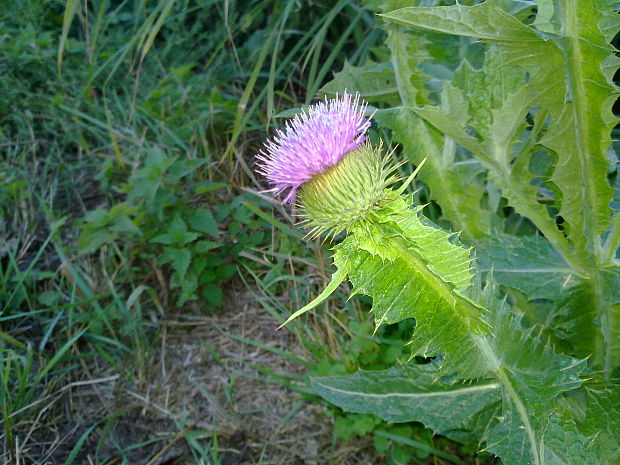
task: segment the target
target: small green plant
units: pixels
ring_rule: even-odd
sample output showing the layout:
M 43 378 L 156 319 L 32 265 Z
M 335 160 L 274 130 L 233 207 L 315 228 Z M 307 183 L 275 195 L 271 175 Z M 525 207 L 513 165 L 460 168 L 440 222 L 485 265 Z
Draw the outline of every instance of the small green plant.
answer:
M 227 188 L 226 184 L 198 180 L 199 169 L 207 160 L 182 160 L 175 156 L 166 155 L 159 147 L 153 147 L 145 159 L 142 167 L 136 170 L 118 190 L 127 198 L 110 209 L 99 209 L 89 212 L 84 218 L 79 243 L 80 250 L 85 253 L 93 252 L 102 246 L 120 239 L 124 241 L 124 258 L 141 263 L 153 263 L 158 266 L 163 265 L 170 267 L 169 287 L 176 297 L 176 305 L 181 306 L 188 301 L 202 299 L 214 308 L 221 305 L 223 293 L 221 287 L 225 280 L 236 273 L 236 266 L 231 258 L 238 257 L 240 252 L 247 248 L 260 245 L 266 241 L 265 222 L 243 203 L 250 199 L 249 195 L 240 195 L 230 202 L 213 205 L 204 201 L 206 195 L 214 196 L 219 189 Z

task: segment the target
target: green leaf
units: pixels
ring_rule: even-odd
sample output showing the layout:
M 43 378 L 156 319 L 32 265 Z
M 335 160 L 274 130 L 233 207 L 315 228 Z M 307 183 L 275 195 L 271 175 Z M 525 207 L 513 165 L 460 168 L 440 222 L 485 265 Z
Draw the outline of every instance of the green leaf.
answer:
M 398 27 L 394 27 L 389 30 L 388 46 L 390 47 L 392 59 L 392 65 L 395 75 L 398 91 L 403 105 L 411 105 L 428 103 L 428 91 L 425 86 L 429 79 L 429 75 L 425 72 L 421 70 L 419 66 L 430 58 L 430 54 L 427 48 L 429 42 L 427 38 L 422 34 L 407 31 L 403 28 Z
M 172 281 L 174 285 L 178 286 L 184 279 L 192 259 L 191 253 L 189 250 L 170 247 L 165 247 L 162 255 L 158 262 L 160 264 L 170 263 L 175 273 Z
M 129 216 L 125 214 L 121 214 L 116 218 L 114 222 L 111 226 L 111 231 L 118 233 L 124 233 L 132 235 L 143 235 L 140 229 Z
M 317 297 L 300 309 L 291 314 L 287 319 L 278 329 L 279 329 L 304 313 L 314 308 L 327 299 L 338 287 L 345 279 L 349 270 L 348 266 L 345 264 L 338 267 L 338 269 L 332 276 L 330 282 L 322 292 Z
M 568 0 L 554 12 L 554 20 L 558 23 L 560 39 L 556 42 L 563 59 L 553 71 L 557 73 L 552 94 L 554 100 L 548 105 L 554 122 L 541 142 L 556 152 L 560 158 L 552 179 L 564 194 L 560 213 L 571 227 L 570 236 L 582 256 L 595 253 L 600 244 L 596 235 L 604 233 L 609 224 L 611 210 L 609 205 L 614 192 L 607 181 L 608 160 L 606 154 L 610 141 L 610 131 L 617 121 L 610 110 L 615 98 L 611 95 L 617 90 L 611 81 L 609 72 L 604 73 L 603 65 L 614 51 L 598 27 L 602 17 L 602 11 L 607 8 L 605 2 L 597 0 L 587 2 Z M 543 85 L 549 89 L 549 80 Z M 567 102 L 566 95 L 570 96 Z
M 222 303 L 223 295 L 221 288 L 215 284 L 209 284 L 204 287 L 203 294 L 208 303 L 215 307 L 219 307 Z
M 605 153 L 610 141 L 610 131 L 615 121 L 611 113 L 613 87 L 608 69 L 603 73 L 603 66 L 613 51 L 598 27 L 603 17 L 602 11 L 610 9 L 603 0 L 584 1 L 568 0 L 554 14 L 561 40 L 544 40 L 534 30 L 502 10 L 492 0 L 472 7 L 461 6 L 426 8 L 405 8 L 388 13 L 384 17 L 393 22 L 415 28 L 487 40 L 504 46 L 510 63 L 524 68 L 529 74 L 530 82 L 528 86 L 530 102 L 546 109 L 551 117 L 551 124 L 541 143 L 556 152 L 560 158 L 553 176 L 553 181 L 563 193 L 560 215 L 571 225 L 570 237 L 582 257 L 595 252 L 599 241 L 598 235 L 604 232 L 609 223 L 609 205 L 613 192 L 606 178 L 609 164 Z M 547 5 L 543 4 L 543 12 L 548 15 Z
M 194 249 L 195 252 L 199 254 L 205 253 L 209 251 L 217 248 L 222 246 L 223 244 L 219 242 L 210 241 L 206 240 L 202 240 L 197 242 L 196 243 Z
M 590 440 L 580 433 L 573 421 L 569 419 L 559 420 L 555 415 L 550 418 L 549 423 L 540 438 L 539 444 L 540 448 L 535 451 L 539 456 L 535 458 L 532 450 L 527 448 L 526 432 L 516 420 L 516 410 L 504 410 L 502 423 L 491 432 L 491 437 L 487 447 L 490 452 L 500 456 L 506 465 L 525 465 L 534 464 L 557 465 L 575 465 L 612 464 L 608 462 L 601 462 L 601 456 L 596 454 L 591 445 Z
M 369 225 L 367 230 L 355 233 L 335 247 L 334 262 L 339 270 L 348 270 L 348 276 L 353 285 L 353 292 L 368 295 L 373 298 L 373 311 L 377 325 L 384 323 L 392 324 L 413 316 L 416 320 L 416 329 L 412 343 L 413 352 L 426 356 L 446 354 L 445 365 L 459 370 L 463 376 L 473 378 L 484 375 L 490 368 L 484 361 L 477 358 L 478 349 L 472 336 L 479 336 L 488 332 L 488 328 L 482 320 L 484 310 L 454 291 L 467 289 L 472 283 L 470 251 L 450 241 L 450 235 L 421 221 L 416 211 L 408 210 L 406 201 L 397 199 L 385 207 L 387 214 L 379 223 Z
M 602 270 L 599 275 L 601 288 L 596 298 L 603 298 L 602 305 L 606 311 L 602 315 L 598 315 L 604 320 L 600 323 L 603 334 L 606 358 L 605 367 L 609 370 L 620 368 L 620 267 L 610 267 Z
M 189 217 L 188 222 L 193 230 L 208 234 L 216 239 L 219 238 L 219 232 L 216 221 L 213 216 L 210 210 L 206 209 L 198 209 L 193 211 Z
M 520 80 L 511 72 L 491 72 L 493 68 L 505 68 L 501 63 L 507 56 L 499 53 L 496 47 L 487 50 L 484 67 L 489 72 L 480 74 L 464 63 L 455 74 L 454 83 L 464 90 L 446 83 L 441 96 L 441 107 L 429 106 L 411 109 L 417 114 L 472 153 L 489 172 L 490 177 L 517 212 L 530 219 L 565 257 L 570 256 L 571 252 L 568 242 L 559 231 L 553 218 L 549 216 L 546 207 L 538 202 L 538 190 L 532 183 L 533 174 L 529 170 L 532 151 L 544 120 L 544 113 L 537 114 L 534 126 L 529 133 L 529 141 L 522 145 L 519 140 L 525 128 L 525 117 L 530 107 L 527 86 L 516 87 Z M 469 126 L 481 136 L 482 141 L 470 134 Z M 494 84 L 502 81 L 503 85 Z M 470 114 L 470 107 L 475 117 Z M 486 79 L 487 74 L 492 78 Z
M 380 15 L 385 19 L 392 22 L 417 29 L 463 36 L 495 42 L 514 42 L 526 48 L 530 43 L 539 41 L 535 32 L 522 24 L 519 20 L 504 11 L 492 1 L 471 7 L 456 5 L 448 7 L 408 7 L 399 9 Z
M 408 364 L 395 366 L 387 370 L 375 372 L 367 371 L 359 371 L 353 375 L 313 378 L 312 386 L 316 393 L 332 403 L 348 411 L 359 413 L 372 413 L 389 422 L 402 422 L 419 421 L 439 433 L 443 431 L 461 427 L 471 416 L 501 400 L 499 385 L 495 382 L 457 383 L 442 382 L 437 379 L 442 375 L 436 363 L 422 365 Z
M 137 207 L 130 205 L 126 202 L 122 202 L 109 210 L 99 209 L 88 212 L 84 218 L 84 225 L 79 238 L 78 247 L 81 252 L 89 253 L 95 251 L 100 247 L 117 239 L 122 234 L 126 234 L 129 236 L 139 236 L 143 234 L 140 229 L 131 218 L 137 210 Z
M 544 344 L 526 331 L 521 330 L 509 316 L 507 312 L 502 311 L 498 314 L 505 320 L 502 322 L 494 321 L 494 341 L 491 346 L 501 362 L 503 370 L 523 403 L 523 407 L 529 410 L 534 418 L 539 424 L 533 423 L 534 428 L 543 426 L 547 420 L 546 416 L 552 408 L 553 401 L 559 394 L 578 388 L 581 384 L 580 376 L 585 368 L 585 361 L 566 356 L 560 356 L 554 353 L 550 346 Z M 511 401 L 518 411 L 521 407 L 514 397 Z
M 494 279 L 502 285 L 516 289 L 527 294 L 529 299 L 550 299 L 558 302 L 570 288 L 575 285 L 575 279 L 570 268 L 559 254 L 543 236 L 518 236 L 497 233 L 478 244 L 476 250 L 480 270 L 485 272 L 492 271 Z
M 176 215 L 168 227 L 166 233 L 155 236 L 148 242 L 169 245 L 184 245 L 197 239 L 198 234 L 188 232 L 186 224 L 179 215 Z
M 143 198 L 146 202 L 148 207 L 152 209 L 158 191 L 163 184 L 166 172 L 176 161 L 176 157 L 169 157 L 158 147 L 156 146 L 151 148 L 144 162 L 144 167 L 136 171 L 129 180 L 130 188 L 128 195 L 129 201 L 139 201 Z
M 597 454 L 593 447 L 590 439 L 581 434 L 574 421 L 569 418 L 558 418 L 553 416 L 543 438 L 544 450 L 544 463 L 550 465 L 591 465 L 596 463 L 609 464 L 613 463 L 607 461 L 604 456 Z
M 324 86 L 319 93 L 332 99 L 337 94 L 342 94 L 346 89 L 350 92 L 359 92 L 362 99 L 370 103 L 385 103 L 391 105 L 396 105 L 400 104 L 400 98 L 393 69 L 391 63 L 376 63 L 369 59 L 363 66 L 358 67 L 352 66 L 346 61 L 342 70 L 334 74 L 334 79 Z
M 606 152 L 610 142 L 610 132 L 616 121 L 611 111 L 616 89 L 611 78 L 619 65 L 609 41 L 620 24 L 609 2 L 603 0 L 554 2 L 543 0 L 539 3 L 539 16 L 532 28 L 502 10 L 495 0 L 470 7 L 460 5 L 432 8 L 403 8 L 384 15 L 392 22 L 421 30 L 457 34 L 499 44 L 504 52 L 495 54 L 495 68 L 502 71 L 518 65 L 528 77 L 527 84 L 503 95 L 501 107 L 493 103 L 493 92 L 487 91 L 489 105 L 478 95 L 476 81 L 480 73 L 462 68 L 467 77 L 460 79 L 457 72 L 452 84 L 444 86 L 441 107 L 427 106 L 413 110 L 446 135 L 450 136 L 480 159 L 504 195 L 517 212 L 531 220 L 560 253 L 574 271 L 593 287 L 593 313 L 600 327 L 591 364 L 607 373 L 620 364 L 614 336 L 620 323 L 599 266 L 611 256 L 602 249 L 601 238 L 610 224 L 610 202 L 613 192 L 607 180 L 609 162 Z M 558 160 L 549 179 L 556 193 L 553 200 L 563 222 L 563 230 L 559 231 L 554 220 L 539 201 L 529 168 L 533 148 L 544 145 Z M 491 82 L 509 82 L 492 76 L 493 66 L 486 66 L 492 57 L 486 54 L 484 76 L 487 81 L 481 88 L 492 90 Z M 532 129 L 524 127 L 524 118 L 533 107 L 538 107 Z M 583 325 L 584 333 L 574 339 L 591 338 L 590 325 Z M 468 126 L 478 131 L 482 141 L 470 133 Z M 488 116 L 485 108 L 495 106 Z
M 361 436 L 372 432 L 377 425 L 380 421 L 376 418 L 370 415 L 357 415 L 357 417 L 353 423 L 351 427 L 354 434 Z
M 576 389 L 581 385 L 580 375 L 585 366 L 582 361 L 557 355 L 530 332 L 523 329 L 518 318 L 513 317 L 507 303 L 499 299 L 497 286 L 489 278 L 484 289 L 471 277 L 469 251 L 450 241 L 448 234 L 431 226 L 413 210 L 407 211 L 408 203 L 402 198 L 395 198 L 374 214 L 372 222 L 355 230 L 335 248 L 334 261 L 339 271 L 346 270 L 354 291 L 373 298 L 372 310 L 378 323 L 392 323 L 413 317 L 417 322 L 411 346 L 415 354 L 425 356 L 443 355 L 440 365 L 443 373 L 458 372 L 459 379 L 474 379 L 486 376 L 495 376 L 501 385 L 503 397 L 502 419 L 489 432 L 490 443 L 496 451 L 510 457 L 515 450 L 521 451 L 520 462 L 505 463 L 541 465 L 546 451 L 541 439 L 547 430 L 557 397 L 562 393 Z
M 169 169 L 168 174 L 168 181 L 171 183 L 178 183 L 180 179 L 194 172 L 198 168 L 207 162 L 207 159 L 193 159 L 191 160 L 179 160 L 174 163 Z
M 591 283 L 582 281 L 564 261 L 550 243 L 540 236 L 516 236 L 505 234 L 497 234 L 490 238 L 481 242 L 477 248 L 477 257 L 481 271 L 492 271 L 494 278 L 502 285 L 516 289 L 524 293 L 528 299 L 550 299 L 553 313 L 544 315 L 527 313 L 531 323 L 540 325 L 547 331 L 551 331 L 558 338 L 571 344 L 572 354 L 585 359 L 596 351 L 596 342 L 600 327 L 595 324 L 596 316 L 596 295 Z M 541 303 L 532 303 L 532 307 L 540 307 Z M 608 289 L 616 287 L 609 282 Z M 528 311 L 522 305 L 520 309 Z
M 80 252 L 89 253 L 96 250 L 102 246 L 115 240 L 117 236 L 112 234 L 108 231 L 109 230 L 96 228 L 88 228 L 83 230 L 79 237 L 78 248 Z
M 488 282 L 478 299 L 485 308 L 489 309 L 488 322 L 493 329 L 492 337 L 489 344 L 491 353 L 497 358 L 501 367 L 496 373 L 503 389 L 502 416 L 498 424 L 490 430 L 487 448 L 501 457 L 505 464 L 525 465 L 545 463 L 545 457 L 550 446 L 544 440 L 545 435 L 549 429 L 557 428 L 550 419 L 555 411 L 555 401 L 560 394 L 574 390 L 582 385 L 580 376 L 585 368 L 585 361 L 555 354 L 549 345 L 545 345 L 530 331 L 524 331 L 520 326 L 519 319 L 512 316 L 505 301 L 498 301 L 496 285 L 492 282 Z M 551 449 L 552 453 L 560 455 L 561 451 Z
M 479 448 L 482 443 L 488 438 L 489 432 L 498 422 L 498 418 L 501 418 L 501 402 L 492 405 L 480 411 L 469 419 L 462 428 L 446 431 L 442 434 L 451 439 L 464 444 L 469 445 L 474 448 Z
M 598 270 L 591 279 L 583 280 L 570 290 L 559 303 L 559 308 L 553 319 L 553 326 L 559 331 L 559 335 L 571 343 L 576 355 L 582 357 L 592 356 L 591 366 L 603 369 L 607 376 L 613 376 L 613 370 L 620 366 L 620 269 L 616 267 L 609 267 Z
M 522 69 L 509 64 L 507 55 L 502 47 L 494 46 L 487 46 L 484 55 L 484 61 L 481 69 L 474 69 L 468 60 L 463 60 L 455 72 L 450 85 L 461 90 L 468 102 L 463 106 L 469 109 L 469 123 L 484 139 L 495 138 L 507 145 L 511 144 L 514 137 L 509 134 L 517 131 L 513 127 L 524 126 L 524 111 L 529 110 L 526 100 L 521 95 L 517 101 L 512 101 L 515 95 L 520 92 L 526 83 L 526 76 Z M 504 133 L 509 133 L 499 138 L 494 132 L 498 129 L 502 130 L 505 126 Z M 506 107 L 510 108 L 502 113 L 501 109 Z
M 598 450 L 600 455 L 606 459 L 610 464 L 616 464 L 620 462 L 620 387 L 616 384 L 596 383 L 586 384 L 586 410 L 583 416 L 577 423 L 584 434 L 592 438 L 595 446 Z

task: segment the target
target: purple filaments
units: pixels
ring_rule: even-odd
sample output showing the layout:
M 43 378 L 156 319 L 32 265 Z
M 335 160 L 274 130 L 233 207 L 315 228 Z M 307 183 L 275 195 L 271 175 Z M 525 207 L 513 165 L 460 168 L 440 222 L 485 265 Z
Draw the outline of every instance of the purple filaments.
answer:
M 349 152 L 359 147 L 366 139 L 366 132 L 370 126 L 370 120 L 364 116 L 367 104 L 359 102 L 359 94 L 356 94 L 352 102 L 352 96 L 345 91 L 342 97 L 328 100 L 310 106 L 307 111 L 296 116 L 286 123 L 285 132 L 276 129 L 276 136 L 265 143 L 266 152 L 262 150 L 257 157 L 259 161 L 257 172 L 265 176 L 273 187 L 269 191 L 277 195 L 291 187 L 283 202 L 288 203 L 293 201 L 297 189 L 315 175 L 325 172 L 328 168 L 336 164 Z

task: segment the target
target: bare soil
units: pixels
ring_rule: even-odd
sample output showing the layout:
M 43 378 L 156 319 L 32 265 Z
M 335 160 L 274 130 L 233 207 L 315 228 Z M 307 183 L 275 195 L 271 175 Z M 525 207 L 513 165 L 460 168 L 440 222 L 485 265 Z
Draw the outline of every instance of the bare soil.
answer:
M 369 441 L 362 440 L 334 443 L 332 425 L 320 403 L 302 399 L 302 395 L 265 376 L 257 367 L 279 374 L 304 374 L 304 367 L 269 351 L 239 342 L 229 335 L 235 335 L 303 356 L 302 350 L 292 334 L 285 330 L 276 331 L 277 322 L 246 295 L 229 303 L 229 309 L 210 316 L 166 315 L 156 346 L 146 362 L 144 371 L 131 379 L 108 368 L 88 367 L 92 377 L 61 387 L 46 399 L 49 404 L 35 421 L 21 426 L 17 447 L 20 453 L 13 461 L 17 464 L 62 464 L 81 440 L 82 446 L 74 459 L 73 464 L 125 464 L 166 465 L 218 463 L 222 465 L 261 464 L 317 465 L 322 464 L 373 464 L 382 462 L 375 455 Z M 198 458 L 189 445 L 193 440 L 206 448 L 217 440 L 218 461 Z

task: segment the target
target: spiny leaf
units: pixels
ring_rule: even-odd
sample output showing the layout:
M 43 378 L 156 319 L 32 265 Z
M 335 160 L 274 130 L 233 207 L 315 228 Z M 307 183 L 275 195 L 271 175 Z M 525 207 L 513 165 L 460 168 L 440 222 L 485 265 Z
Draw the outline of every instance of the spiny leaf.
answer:
M 398 322 L 406 318 L 416 318 L 416 327 L 412 341 L 413 353 L 427 356 L 442 355 L 440 366 L 443 373 L 452 374 L 456 371 L 461 380 L 495 376 L 501 385 L 504 406 L 501 420 L 488 432 L 491 449 L 512 458 L 518 449 L 520 455 L 514 465 L 542 464 L 546 453 L 542 438 L 547 430 L 558 395 L 581 386 L 580 375 L 586 365 L 581 361 L 556 354 L 533 334 L 521 327 L 519 319 L 513 316 L 506 302 L 499 299 L 498 287 L 491 279 L 483 289 L 479 279 L 472 281 L 469 251 L 450 241 L 450 235 L 432 226 L 418 216 L 418 210 L 410 208 L 409 200 L 400 197 L 385 203 L 372 214 L 372 221 L 351 231 L 349 236 L 335 248 L 334 260 L 339 274 L 345 272 L 353 285 L 353 292 L 368 295 L 374 300 L 372 309 L 378 324 Z
M 346 278 L 348 271 L 348 266 L 339 267 L 337 271 L 333 274 L 329 284 L 318 296 L 309 303 L 289 316 L 285 322 L 277 328 L 279 329 L 306 312 L 314 308 L 328 298 Z
M 591 440 L 583 435 L 579 430 L 573 419 L 569 418 L 560 418 L 553 416 L 542 439 L 544 459 L 545 465 L 591 465 L 597 463 L 606 464 L 604 463 L 612 464 L 599 454 L 597 454 Z
M 489 443 L 487 445 L 488 450 L 496 454 L 502 458 L 502 463 L 509 465 L 542 465 L 599 465 L 612 464 L 612 462 L 601 461 L 601 456 L 596 454 L 590 440 L 580 433 L 573 420 L 569 419 L 558 419 L 555 415 L 551 417 L 547 426 L 537 442 L 538 448 L 534 449 L 528 448 L 527 431 L 518 423 L 516 408 L 510 409 L 504 406 L 502 421 L 491 431 Z
M 603 321 L 599 323 L 603 332 L 603 336 L 605 347 L 605 355 L 606 359 L 605 366 L 611 371 L 620 367 L 620 267 L 610 267 L 602 270 L 599 275 L 601 288 L 598 293 L 597 298 L 602 300 L 602 305 L 607 311 L 600 316 Z
M 603 72 L 602 67 L 613 51 L 597 27 L 603 16 L 601 12 L 609 7 L 601 0 L 587 2 L 568 0 L 555 14 L 562 40 L 544 40 L 534 30 L 502 10 L 492 0 L 472 7 L 461 6 L 426 8 L 405 8 L 388 13 L 383 17 L 396 23 L 420 29 L 477 38 L 500 44 L 505 47 L 509 62 L 522 67 L 529 72 L 530 82 L 528 86 L 530 101 L 546 109 L 551 114 L 551 124 L 543 140 L 543 144 L 555 151 L 560 158 L 552 179 L 563 193 L 560 215 L 571 225 L 570 237 L 582 257 L 595 252 L 598 239 L 596 235 L 604 232 L 609 223 L 609 204 L 613 193 L 606 179 L 608 163 L 605 153 L 614 119 L 612 115 L 610 94 L 614 89 L 609 80 L 609 71 Z
M 516 450 L 521 451 L 517 461 L 506 460 L 507 465 L 541 464 L 545 448 L 540 439 L 548 428 L 549 416 L 553 411 L 556 398 L 562 393 L 575 389 L 581 385 L 580 375 L 585 366 L 583 362 L 567 357 L 558 356 L 531 333 L 520 327 L 519 320 L 513 317 L 507 304 L 499 300 L 497 286 L 489 282 L 482 291 L 479 282 L 472 285 L 462 296 L 438 275 L 434 273 L 417 253 L 416 236 L 412 235 L 407 248 L 403 239 L 387 228 L 381 237 L 377 237 L 379 230 L 375 231 L 374 240 L 389 244 L 393 253 L 381 257 L 381 249 L 370 246 L 376 256 L 365 250 L 364 240 L 352 235 L 336 247 L 335 262 L 339 269 L 350 266 L 349 276 L 355 292 L 373 297 L 373 311 L 379 322 L 396 322 L 408 317 L 417 319 L 412 345 L 415 353 L 426 355 L 446 354 L 441 366 L 445 373 L 457 370 L 461 379 L 476 378 L 493 373 L 502 385 L 504 408 L 501 421 L 491 430 L 490 443 L 491 450 L 513 458 Z
M 523 292 L 528 300 L 547 299 L 549 303 L 533 302 L 528 304 L 535 308 L 545 308 L 545 312 L 527 314 L 531 324 L 540 324 L 547 333 L 552 333 L 556 338 L 569 343 L 570 353 L 581 358 L 587 358 L 594 352 L 599 328 L 595 325 L 596 313 L 596 295 L 591 283 L 575 275 L 572 270 L 546 239 L 540 236 L 516 236 L 505 234 L 495 234 L 494 236 L 480 243 L 477 248 L 477 259 L 481 271 L 492 271 L 494 277 L 500 284 Z
M 403 247 L 396 250 L 406 256 L 390 262 L 359 249 L 353 242 L 345 240 L 336 251 L 335 262 L 344 265 L 344 259 L 351 267 L 349 278 L 353 285 L 354 292 L 371 296 L 373 300 L 373 311 L 378 324 L 384 323 L 394 323 L 410 317 L 416 317 L 416 330 L 414 334 L 412 347 L 415 352 L 427 356 L 446 354 L 446 366 L 457 368 L 473 378 L 484 375 L 490 368 L 477 362 L 475 343 L 470 339 L 470 333 L 481 333 L 486 329 L 480 318 L 467 306 L 463 305 L 458 296 L 449 291 L 450 286 L 438 280 L 429 281 L 431 271 L 424 267 L 422 259 Z
M 425 84 L 430 77 L 419 69 L 419 64 L 429 59 L 430 55 L 425 47 L 427 40 L 423 35 L 409 32 L 399 27 L 392 27 L 389 31 L 388 45 L 391 51 L 392 63 L 400 99 L 404 105 L 422 104 L 428 101 L 428 92 L 425 88 Z
M 413 339 L 413 349 L 423 355 L 433 355 L 446 354 L 446 365 L 459 370 L 466 377 L 476 378 L 488 372 L 489 367 L 476 358 L 477 349 L 470 335 L 483 334 L 488 330 L 482 319 L 482 310 L 454 291 L 458 289 L 464 290 L 470 286 L 472 278 L 470 270 L 471 262 L 470 251 L 451 242 L 450 235 L 421 221 L 417 212 L 408 209 L 408 203 L 401 197 L 386 205 L 376 220 L 365 229 L 358 230 L 335 247 L 334 261 L 338 269 L 348 269 L 348 276 L 353 285 L 353 292 L 369 295 L 373 298 L 373 310 L 377 324 L 398 322 L 406 318 L 416 317 L 417 326 Z
M 603 348 L 597 347 L 600 343 L 600 324 L 596 324 L 597 316 L 597 310 L 596 306 L 597 298 L 595 291 L 590 282 L 581 282 L 567 289 L 557 303 L 552 314 L 550 326 L 557 336 L 570 344 L 572 355 L 582 358 L 586 358 Z
M 611 106 L 614 100 L 611 95 L 615 90 L 609 78 L 609 71 L 604 73 L 602 67 L 614 50 L 597 27 L 601 21 L 604 2 L 596 0 L 585 2 L 574 0 L 567 0 L 554 13 L 562 40 L 556 41 L 564 59 L 555 70 L 557 74 L 548 104 L 553 122 L 542 142 L 558 154 L 559 160 L 552 179 L 563 192 L 561 214 L 571 226 L 571 238 L 583 257 L 596 252 L 597 240 L 594 235 L 604 233 L 609 224 L 610 204 L 613 192 L 607 181 L 608 160 L 605 152 L 610 143 L 610 132 L 616 121 L 611 111 Z M 550 82 L 546 81 L 543 86 L 548 90 Z M 567 75 L 559 74 L 566 69 Z M 534 84 L 542 86 L 542 82 Z
M 550 411 L 550 403 L 560 394 L 578 388 L 581 384 L 580 375 L 585 368 L 585 361 L 566 356 L 561 356 L 554 353 L 550 346 L 542 343 L 537 337 L 529 332 L 519 328 L 519 321 L 509 316 L 508 310 L 502 310 L 490 318 L 493 328 L 493 333 L 491 347 L 501 363 L 502 368 L 511 382 L 525 406 L 543 426 L 547 419 L 545 415 Z
M 351 375 L 343 376 L 312 378 L 312 388 L 324 398 L 347 411 L 362 413 L 372 413 L 390 422 L 399 422 L 420 421 L 437 433 L 462 427 L 470 418 L 482 410 L 500 401 L 500 392 L 498 383 L 489 381 L 473 383 L 451 383 L 438 380 L 442 373 L 436 363 L 422 365 L 410 364 L 397 365 L 387 370 L 377 372 L 361 371 Z
M 499 422 L 490 432 L 487 448 L 501 457 L 504 463 L 517 465 L 542 464 L 547 453 L 543 437 L 550 428 L 557 428 L 549 423 L 550 417 L 554 411 L 555 401 L 560 394 L 576 389 L 581 385 L 580 376 L 585 367 L 586 362 L 565 356 L 557 356 L 549 346 L 544 344 L 530 331 L 524 331 L 520 326 L 519 319 L 512 316 L 506 302 L 497 300 L 497 285 L 490 281 L 481 293 L 473 288 L 474 296 L 488 310 L 487 319 L 493 330 L 489 340 L 489 350 L 497 360 L 500 367 L 496 372 L 503 389 L 502 417 Z
M 525 117 L 530 109 L 531 103 L 527 87 L 515 74 L 514 70 L 500 74 L 489 71 L 495 67 L 503 67 L 500 60 L 508 60 L 508 56 L 490 48 L 486 54 L 484 67 L 492 75 L 497 75 L 493 81 L 464 65 L 455 73 L 454 85 L 446 83 L 441 96 L 441 106 L 426 106 L 412 110 L 469 151 L 488 169 L 490 177 L 517 212 L 531 220 L 564 256 L 569 256 L 571 252 L 568 242 L 558 230 L 554 219 L 550 217 L 545 206 L 537 201 L 538 190 L 532 183 L 533 176 L 529 168 L 533 150 L 538 140 L 546 114 L 539 111 L 534 118 L 534 125 L 526 134 L 528 139 L 522 144 L 525 127 Z M 472 128 L 481 138 L 474 137 L 467 128 Z M 504 85 L 497 85 L 496 81 L 506 81 Z M 476 117 L 471 117 L 470 108 Z M 487 109 L 487 101 L 492 103 Z M 484 104 L 484 109 L 476 107 Z
M 463 60 L 454 74 L 451 85 L 461 90 L 466 99 L 471 119 L 469 123 L 478 133 L 485 136 L 491 132 L 491 122 L 499 118 L 491 118 L 491 113 L 504 107 L 506 101 L 523 87 L 526 81 L 524 72 L 517 67 L 509 65 L 502 48 L 495 46 L 487 46 L 484 55 L 484 61 L 481 69 L 474 69 L 468 60 Z
M 538 40 L 536 34 L 511 15 L 505 12 L 492 2 L 487 2 L 471 7 L 457 5 L 450 7 L 408 7 L 395 10 L 381 15 L 385 19 L 398 24 L 424 30 L 464 36 L 496 42 L 513 42 L 521 44 L 525 47 L 530 43 Z
M 465 105 L 444 105 L 440 108 L 428 106 L 415 111 L 477 156 L 490 171 L 491 176 L 517 211 L 528 218 L 537 226 L 571 266 L 595 288 L 594 311 L 583 314 L 595 315 L 601 327 L 592 360 L 595 367 L 609 371 L 620 363 L 613 336 L 618 326 L 615 306 L 609 302 L 609 292 L 603 295 L 605 279 L 592 265 L 601 261 L 600 236 L 609 225 L 612 190 L 607 181 L 608 160 L 606 155 L 613 118 L 610 111 L 614 90 L 610 80 L 618 60 L 612 57 L 612 47 L 607 43 L 618 26 L 617 18 L 612 19 L 609 3 L 604 1 L 580 2 L 571 0 L 563 3 L 541 2 L 536 27 L 553 34 L 553 39 L 544 39 L 536 31 L 501 11 L 492 0 L 473 7 L 419 8 L 406 8 L 389 13 L 388 17 L 395 22 L 419 28 L 481 38 L 501 45 L 506 53 L 502 63 L 520 66 L 529 73 L 529 83 L 519 91 L 507 97 L 502 107 L 492 111 L 492 120 L 481 144 L 463 129 L 464 124 L 471 124 L 483 130 L 485 118 L 479 118 L 482 122 L 465 123 L 462 109 Z M 572 246 L 559 231 L 543 205 L 538 203 L 536 188 L 530 184 L 532 176 L 528 169 L 534 144 L 541 144 L 554 151 L 559 160 L 550 179 L 559 190 L 555 200 Z M 514 164 L 510 164 L 525 115 L 533 105 L 541 107 L 543 111 L 524 146 Z M 444 97 L 457 102 L 464 100 L 449 86 L 445 86 Z M 460 124 L 449 124 L 454 117 Z M 584 335 L 575 339 L 586 340 L 589 336 Z M 476 98 L 470 98 L 469 103 L 476 103 Z M 592 325 L 583 325 L 584 331 Z

